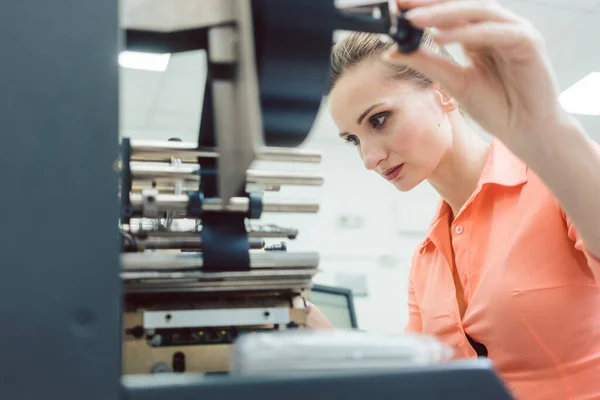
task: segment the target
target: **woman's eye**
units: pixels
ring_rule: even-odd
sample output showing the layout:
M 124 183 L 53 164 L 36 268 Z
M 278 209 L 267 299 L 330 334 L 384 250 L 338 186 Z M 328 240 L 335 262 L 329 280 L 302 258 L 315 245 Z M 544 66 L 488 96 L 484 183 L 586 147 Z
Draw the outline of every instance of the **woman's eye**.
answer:
M 348 135 L 345 140 L 348 143 L 350 143 L 354 145 L 358 145 L 359 142 L 358 137 L 357 137 L 354 135 Z
M 384 113 L 380 113 L 373 116 L 369 119 L 369 121 L 373 129 L 381 129 L 384 125 L 386 121 L 389 114 L 390 113 L 386 112 Z

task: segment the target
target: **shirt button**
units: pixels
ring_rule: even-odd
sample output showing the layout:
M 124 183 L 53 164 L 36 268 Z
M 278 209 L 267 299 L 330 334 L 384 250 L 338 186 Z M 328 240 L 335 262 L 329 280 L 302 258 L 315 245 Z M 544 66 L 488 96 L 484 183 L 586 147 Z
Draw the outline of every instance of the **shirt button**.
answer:
M 460 226 L 456 226 L 455 229 L 455 233 L 460 235 L 463 231 L 463 227 L 459 225 Z

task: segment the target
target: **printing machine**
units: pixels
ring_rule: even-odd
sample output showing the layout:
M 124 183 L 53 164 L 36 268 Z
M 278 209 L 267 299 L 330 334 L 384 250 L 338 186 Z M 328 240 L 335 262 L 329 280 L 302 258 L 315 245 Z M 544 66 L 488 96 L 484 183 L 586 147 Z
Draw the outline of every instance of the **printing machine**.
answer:
M 333 33 L 339 29 L 381 33 L 398 42 L 400 51 L 415 51 L 423 33 L 411 27 L 387 2 L 365 7 L 338 8 L 333 0 L 110 0 L 86 2 L 18 0 L 3 4 L 0 43 L 6 57 L 0 65 L 1 115 L 6 138 L 0 152 L 2 185 L 0 209 L 5 210 L 0 239 L 4 275 L 1 285 L 0 399 L 194 399 L 217 396 L 221 399 L 279 397 L 288 399 L 325 398 L 431 399 L 464 398 L 510 399 L 488 360 L 460 360 L 433 366 L 367 371 L 337 371 L 261 376 L 212 376 L 205 373 L 228 373 L 232 348 L 238 338 L 248 334 L 303 329 L 306 319 L 306 304 L 319 263 L 318 254 L 265 246 L 265 237 L 293 238 L 297 233 L 293 228 L 259 225 L 262 213 L 317 213 L 318 203 L 286 199 L 266 200 L 264 192 L 275 192 L 283 185 L 322 185 L 320 175 L 250 169 L 254 160 L 318 164 L 321 155 L 300 147 L 312 127 L 326 86 Z M 160 142 L 123 138 L 119 144 L 119 96 L 117 54 L 123 49 L 164 53 L 206 50 L 208 67 L 198 142 L 187 143 L 175 138 Z
M 262 192 L 285 185 L 321 185 L 323 178 L 314 174 L 247 170 L 242 190 L 226 202 L 218 197 L 217 184 L 211 176 L 215 171 L 202 166 L 203 162 L 213 163 L 218 153 L 198 150 L 197 145 L 175 141 L 160 142 L 134 141 L 124 138 L 119 170 L 125 178 L 121 182 L 121 235 L 123 246 L 121 257 L 121 276 L 125 288 L 123 358 L 122 371 L 124 375 L 164 372 L 198 372 L 207 373 L 228 371 L 232 343 L 243 334 L 304 327 L 306 314 L 306 297 L 318 265 L 318 254 L 313 252 L 288 252 L 281 248 L 264 247 L 265 236 L 274 237 L 276 232 L 267 232 L 259 225 L 249 225 L 247 220 L 258 220 L 263 212 L 310 213 L 318 212 L 318 204 L 304 201 L 263 200 Z M 257 152 L 257 159 L 264 160 L 318 162 L 321 156 L 315 152 L 268 147 Z M 279 235 L 289 236 L 289 230 L 280 229 Z

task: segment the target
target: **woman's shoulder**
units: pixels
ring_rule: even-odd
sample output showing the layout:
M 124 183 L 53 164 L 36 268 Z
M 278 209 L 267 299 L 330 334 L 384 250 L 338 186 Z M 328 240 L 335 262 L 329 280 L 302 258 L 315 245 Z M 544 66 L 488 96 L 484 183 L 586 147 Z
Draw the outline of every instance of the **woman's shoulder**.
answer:
M 549 237 L 564 238 L 567 233 L 565 217 L 561 207 L 556 198 L 535 173 L 530 169 L 524 169 L 522 173 L 527 175 L 519 185 L 493 185 L 481 191 L 462 215 L 458 217 L 454 224 L 450 224 L 447 214 L 447 205 L 442 199 L 437 211 L 428 228 L 427 232 L 414 248 L 411 261 L 413 270 L 421 265 L 429 266 L 435 263 L 444 261 L 442 252 L 450 250 L 451 243 L 446 243 L 451 228 L 460 238 L 468 236 L 468 245 L 462 238 L 458 241 L 467 249 L 475 247 L 492 248 L 497 242 L 501 246 L 506 246 L 508 237 L 511 243 L 518 241 L 530 242 L 533 237 Z

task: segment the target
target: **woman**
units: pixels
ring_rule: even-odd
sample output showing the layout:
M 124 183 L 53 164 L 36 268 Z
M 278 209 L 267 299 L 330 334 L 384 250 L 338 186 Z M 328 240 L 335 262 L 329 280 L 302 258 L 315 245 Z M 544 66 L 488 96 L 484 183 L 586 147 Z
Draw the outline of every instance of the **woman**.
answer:
M 407 191 L 426 180 L 437 190 L 442 201 L 425 239 L 415 252 L 410 277 L 408 331 L 433 334 L 456 349 L 458 357 L 489 356 L 509 389 L 520 399 L 600 399 L 600 263 L 600 152 L 579 124 L 560 107 L 555 79 L 539 33 L 526 21 L 492 1 L 462 0 L 410 0 L 398 5 L 410 10 L 406 16 L 417 28 L 436 27 L 435 32 L 428 32 L 418 53 L 400 54 L 394 46 L 371 35 L 355 34 L 336 44 L 333 51 L 331 88 L 328 98 L 330 112 L 343 140 L 355 145 L 367 169 L 373 170 L 401 191 Z M 439 45 L 460 43 L 471 62 L 469 68 L 455 64 Z M 490 146 L 485 143 L 465 121 L 464 111 L 495 137 Z M 309 313 L 314 328 L 331 327 L 314 306 Z

